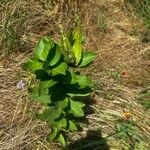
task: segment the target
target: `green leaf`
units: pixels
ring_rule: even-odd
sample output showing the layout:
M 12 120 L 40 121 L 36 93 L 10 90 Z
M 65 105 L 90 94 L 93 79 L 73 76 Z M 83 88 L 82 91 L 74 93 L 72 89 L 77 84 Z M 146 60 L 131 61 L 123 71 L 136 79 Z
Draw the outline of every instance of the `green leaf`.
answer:
M 64 100 L 66 97 L 66 93 L 65 88 L 63 84 L 59 84 L 59 83 L 55 85 L 50 88 L 49 89 L 49 94 L 51 95 L 51 99 L 53 102 L 60 101 Z
M 66 146 L 66 142 L 64 137 L 61 133 L 57 139 L 57 141 L 61 142 L 64 148 Z
M 52 70 L 52 76 L 59 75 L 60 74 L 65 75 L 66 73 L 67 68 L 68 68 L 67 64 L 63 62 L 63 63 L 60 64 L 53 69 Z
M 84 108 L 85 104 L 81 102 L 70 100 L 70 106 L 71 110 L 69 112 L 75 116 L 76 117 L 83 117 L 84 115 L 83 106 Z
M 91 87 L 92 86 L 92 82 L 87 76 L 83 75 L 81 75 L 72 71 L 69 70 L 67 73 L 66 78 L 66 82 L 72 84 L 76 84 L 77 85 L 78 83 L 79 88 L 82 89 L 88 86 Z
M 52 48 L 54 43 L 53 42 L 50 38 L 46 37 L 45 37 L 41 39 L 38 43 L 35 50 L 35 57 L 43 61 L 45 61 L 49 53 Z
M 75 72 L 71 71 L 70 70 L 70 75 L 71 79 L 70 84 L 74 84 L 77 83 L 77 76 Z
M 56 126 L 58 130 L 59 128 L 59 130 L 63 128 L 66 128 L 67 124 L 67 122 L 66 118 L 61 118 L 60 120 L 56 120 L 55 124 L 55 128 Z
M 87 77 L 83 75 L 77 75 L 76 77 L 79 85 L 80 87 L 80 89 L 82 89 L 88 86 L 90 87 L 92 84 L 91 80 Z
M 73 52 L 76 59 L 76 65 L 75 63 L 76 67 L 79 63 L 82 57 L 82 36 L 80 31 L 80 27 L 78 26 L 74 29 L 73 33 L 73 37 L 74 43 L 72 49 Z
M 50 70 L 46 69 L 45 68 L 46 73 L 51 76 L 52 70 L 48 69 Z
M 40 82 L 39 87 L 39 94 L 42 94 L 45 90 L 46 89 L 47 89 L 55 85 L 56 83 L 57 85 L 57 81 L 55 81 L 51 79 L 52 80 L 42 81 Z
M 29 71 L 33 73 L 35 73 L 36 70 L 44 69 L 42 68 L 43 66 L 43 62 L 42 62 L 39 60 L 35 58 L 30 58 L 30 60 L 29 58 L 27 62 L 22 65 L 24 66 L 22 66 L 24 70 Z
M 67 70 L 66 75 L 64 79 L 64 83 L 65 82 L 69 84 L 73 84 L 77 83 L 76 73 L 70 70 Z
M 54 127 L 52 130 L 52 131 L 48 136 L 47 140 L 51 142 L 51 141 L 55 139 L 57 135 L 58 129 Z
M 68 105 L 68 98 L 65 98 L 65 99 L 61 101 L 57 101 L 56 104 L 57 108 L 63 109 L 67 107 Z
M 73 121 L 69 120 L 69 130 L 72 131 L 77 131 L 77 127 L 75 123 Z
M 50 96 L 48 95 L 41 95 L 39 96 L 31 94 L 32 95 L 30 95 L 32 99 L 43 104 L 46 104 L 47 105 L 51 103 Z
M 56 65 L 59 61 L 62 55 L 61 50 L 59 45 L 55 43 L 54 48 L 52 49 L 54 52 L 53 51 L 54 55 L 52 59 L 49 64 L 51 66 L 52 66 Z
M 37 85 L 36 87 L 32 88 L 29 89 L 31 99 L 33 99 L 35 101 L 39 102 L 43 104 L 47 104 L 46 105 L 51 103 L 50 96 L 49 94 L 48 96 L 48 91 L 45 91 L 44 94 L 39 95 L 39 90 Z
M 50 78 L 50 77 L 47 72 L 43 69 L 39 69 L 41 70 L 36 70 L 34 74 L 36 75 L 36 79 L 38 79 L 42 81 L 49 80 Z
M 79 67 L 84 67 L 89 65 L 93 62 L 96 57 L 96 53 L 92 52 L 84 52 L 82 57 L 81 64 L 80 62 Z
M 71 48 L 71 44 L 67 36 L 67 35 L 61 27 L 61 44 L 63 48 L 63 53 L 69 52 Z
M 50 107 L 47 109 L 42 113 L 38 115 L 38 119 L 39 119 L 46 122 L 51 125 L 52 124 L 53 124 L 55 119 L 59 118 L 61 114 L 61 110 L 60 109 L 56 109 L 53 105 L 52 107 Z

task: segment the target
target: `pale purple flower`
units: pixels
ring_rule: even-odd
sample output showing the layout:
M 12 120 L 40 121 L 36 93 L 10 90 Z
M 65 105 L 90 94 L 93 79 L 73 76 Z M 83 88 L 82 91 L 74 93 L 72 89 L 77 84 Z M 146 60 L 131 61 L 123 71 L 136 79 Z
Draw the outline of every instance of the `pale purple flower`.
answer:
M 24 88 L 25 84 L 21 79 L 17 84 L 16 86 L 18 90 L 19 88 L 19 90 Z

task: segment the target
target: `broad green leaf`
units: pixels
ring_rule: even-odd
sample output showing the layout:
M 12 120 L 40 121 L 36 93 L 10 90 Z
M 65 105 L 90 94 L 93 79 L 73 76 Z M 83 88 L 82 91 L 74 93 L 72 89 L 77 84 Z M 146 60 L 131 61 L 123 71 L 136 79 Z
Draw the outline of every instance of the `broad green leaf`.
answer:
M 73 84 L 77 83 L 77 80 L 75 72 L 71 71 L 72 70 L 67 70 L 66 75 L 64 79 L 64 82 L 71 83 L 69 84 Z
M 36 75 L 36 79 L 38 79 L 42 81 L 49 80 L 50 78 L 50 77 L 47 72 L 43 69 L 39 69 L 41 70 L 36 70 L 34 74 Z
M 69 130 L 72 131 L 77 131 L 77 127 L 75 123 L 73 121 L 69 120 Z
M 30 58 L 30 60 L 29 58 L 27 62 L 22 65 L 24 66 L 22 66 L 24 70 L 31 71 L 29 72 L 35 73 L 36 70 L 44 69 L 41 67 L 43 66 L 43 62 L 42 62 L 39 60 L 35 58 Z
M 53 86 L 49 88 L 49 93 L 51 96 L 51 100 L 54 102 L 61 101 L 65 99 L 66 97 L 66 93 L 64 85 L 60 83 L 58 83 Z
M 82 89 L 88 86 L 90 87 L 92 84 L 91 80 L 87 77 L 83 75 L 77 75 L 77 78 L 76 76 L 80 89 Z
M 40 82 L 39 87 L 39 94 L 42 94 L 45 90 L 46 89 L 47 89 L 55 85 L 56 83 L 57 85 L 57 81 L 55 81 L 51 79 L 52 80 L 42 81 Z
M 84 108 L 85 104 L 81 102 L 70 100 L 70 109 L 72 110 L 68 111 L 76 117 L 83 117 L 84 115 L 83 106 Z
M 61 142 L 64 148 L 66 146 L 66 142 L 64 137 L 61 133 L 57 139 L 57 141 Z
M 45 70 L 47 74 L 51 76 L 52 72 L 52 70 L 50 68 L 49 70 Z
M 46 122 L 51 125 L 52 123 L 53 125 L 54 120 L 60 117 L 61 113 L 61 110 L 60 109 L 56 109 L 53 105 L 52 107 L 50 107 L 47 109 L 42 113 L 38 115 L 38 119 L 39 119 Z
M 70 84 L 74 84 L 78 82 L 78 76 L 75 72 L 71 71 L 70 72 L 70 77 L 71 79 Z
M 55 123 L 55 128 L 56 126 L 58 130 L 59 128 L 59 130 L 63 128 L 66 128 L 67 124 L 67 122 L 66 118 L 61 118 L 60 120 L 56 120 Z
M 65 100 L 60 101 L 56 101 L 56 103 L 55 103 L 57 107 L 58 108 L 63 109 L 67 107 L 68 105 L 68 98 L 63 99 Z
M 54 56 L 50 62 L 49 65 L 52 66 L 56 65 L 59 61 L 62 55 L 61 52 L 60 46 L 59 45 L 55 43 L 54 48 L 52 49 L 54 52 Z
M 52 48 L 54 43 L 53 42 L 50 38 L 46 37 L 45 37 L 41 39 L 38 43 L 35 50 L 35 57 L 43 61 L 45 61 L 49 53 Z
M 92 52 L 83 52 L 81 63 L 80 62 L 79 67 L 84 67 L 89 65 L 93 62 L 96 57 L 96 53 Z
M 70 83 L 71 84 L 78 84 L 80 89 L 82 89 L 88 86 L 91 87 L 92 86 L 92 82 L 91 81 L 87 76 L 78 74 L 72 71 L 68 71 L 67 73 L 67 77 L 66 81 Z
M 72 87 L 73 88 L 70 87 L 67 92 L 67 96 L 68 95 L 72 97 L 77 96 L 82 96 L 80 97 L 85 96 L 89 96 L 91 94 L 92 90 L 90 87 L 88 87 L 81 89 L 76 88 Z
M 52 69 L 52 76 L 59 75 L 60 74 L 65 75 L 66 73 L 67 68 L 68 68 L 67 64 L 63 62 L 64 63 L 59 64 L 59 65 Z
M 36 87 L 32 88 L 29 89 L 29 91 L 31 99 L 33 99 L 35 101 L 39 102 L 43 104 L 47 104 L 46 105 L 51 103 L 50 96 L 48 94 L 48 90 L 46 91 L 44 91 L 44 93 L 40 95 L 39 94 L 39 89 L 37 85 Z
M 58 130 L 55 126 L 52 130 L 52 132 L 48 135 L 47 140 L 51 142 L 53 140 L 56 138 Z
M 79 63 L 82 57 L 82 38 L 80 30 L 80 27 L 79 26 L 75 28 L 73 32 L 73 37 L 74 43 L 72 49 L 73 52 L 76 60 L 76 65 L 75 63 L 76 67 Z
M 50 104 L 51 103 L 50 96 L 48 95 L 41 95 L 39 96 L 31 94 L 32 95 L 30 95 L 33 100 L 39 102 L 43 104 Z

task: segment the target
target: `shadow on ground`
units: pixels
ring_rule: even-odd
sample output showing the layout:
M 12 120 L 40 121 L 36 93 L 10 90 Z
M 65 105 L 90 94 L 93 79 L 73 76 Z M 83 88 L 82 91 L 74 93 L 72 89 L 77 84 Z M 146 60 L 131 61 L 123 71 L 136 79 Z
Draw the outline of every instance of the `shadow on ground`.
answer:
M 69 144 L 67 150 L 110 150 L 110 148 L 108 144 L 107 143 L 106 139 L 102 137 L 102 135 L 101 131 L 99 131 L 89 130 L 87 133 L 86 137 L 73 142 Z

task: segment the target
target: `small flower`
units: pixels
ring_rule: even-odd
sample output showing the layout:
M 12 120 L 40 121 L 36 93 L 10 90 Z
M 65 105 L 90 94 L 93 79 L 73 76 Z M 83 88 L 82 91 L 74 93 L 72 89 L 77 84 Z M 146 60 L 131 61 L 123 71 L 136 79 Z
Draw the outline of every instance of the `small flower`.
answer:
M 18 90 L 19 88 L 19 90 L 24 88 L 25 84 L 21 79 L 17 84 L 16 86 Z
M 124 112 L 123 114 L 123 118 L 127 120 L 131 118 L 132 117 L 132 113 L 128 112 Z

